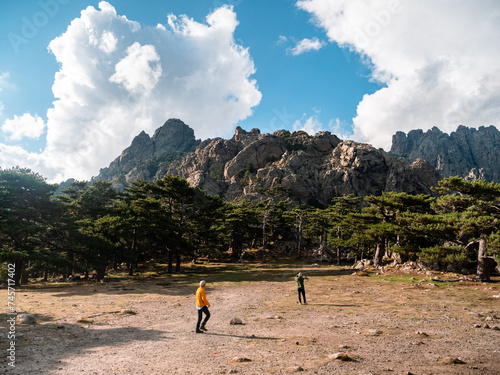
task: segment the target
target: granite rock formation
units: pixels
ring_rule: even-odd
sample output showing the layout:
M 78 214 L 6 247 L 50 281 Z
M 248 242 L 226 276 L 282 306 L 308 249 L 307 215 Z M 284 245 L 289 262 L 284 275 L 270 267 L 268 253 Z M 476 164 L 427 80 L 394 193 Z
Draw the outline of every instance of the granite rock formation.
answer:
M 421 159 L 410 165 L 402 160 L 370 145 L 348 141 L 342 141 L 328 132 L 322 132 L 310 137 L 306 132 L 290 132 L 283 130 L 270 134 L 260 134 L 257 128 L 248 133 L 238 127 L 233 137 L 228 140 L 218 139 L 206 141 L 200 145 L 194 153 L 187 155 L 179 165 L 169 172 L 187 179 L 192 185 L 197 186 L 213 195 L 218 194 L 228 201 L 232 201 L 242 196 L 252 199 L 261 200 L 270 197 L 281 199 L 287 197 L 299 202 L 322 206 L 328 204 L 333 197 L 353 194 L 357 196 L 378 195 L 383 191 L 402 191 L 410 193 L 430 193 L 430 187 L 437 185 L 439 176 L 431 165 Z
M 435 127 L 425 132 L 421 130 L 413 130 L 408 133 L 398 132 L 393 136 L 390 153 L 403 159 L 410 163 L 419 158 L 426 160 L 433 165 L 443 178 L 453 176 L 459 176 L 468 180 L 479 179 L 500 183 L 500 131 L 494 126 L 475 128 L 459 126 L 456 131 L 448 135 Z
M 333 197 L 353 194 L 357 196 L 378 195 L 385 191 L 407 192 L 412 194 L 431 193 L 430 187 L 438 185 L 439 175 L 429 163 L 420 159 L 410 164 L 400 158 L 366 144 L 341 140 L 329 132 L 321 132 L 312 137 L 303 131 L 295 132 L 280 130 L 270 134 L 261 134 L 257 128 L 248 132 L 237 126 L 234 136 L 229 139 L 215 138 L 200 142 L 195 140 L 193 131 L 179 120 L 169 120 L 150 138 L 145 132 L 136 137 L 132 143 L 108 168 L 102 169 L 98 178 L 110 181 L 117 187 L 125 186 L 135 179 L 142 178 L 152 181 L 168 173 L 187 179 L 190 184 L 202 189 L 211 195 L 219 195 L 229 202 L 244 196 L 250 200 L 260 201 L 270 197 L 277 200 L 286 199 L 318 206 L 327 205 Z
M 131 182 L 140 179 L 152 181 L 162 177 L 170 166 L 188 153 L 193 152 L 201 141 L 195 139 L 194 132 L 190 127 L 180 120 L 176 119 L 169 119 L 164 125 L 157 129 L 152 137 L 151 137 L 143 131 L 133 139 L 131 145 L 127 148 L 106 168 L 101 169 L 99 175 L 94 179 L 110 181 L 113 187 L 119 190 L 130 185 Z

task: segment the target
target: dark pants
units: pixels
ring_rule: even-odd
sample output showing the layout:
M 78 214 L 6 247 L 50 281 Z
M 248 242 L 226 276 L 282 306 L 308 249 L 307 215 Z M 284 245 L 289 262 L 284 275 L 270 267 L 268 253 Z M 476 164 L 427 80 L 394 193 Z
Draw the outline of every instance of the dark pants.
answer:
M 305 289 L 303 288 L 298 288 L 298 295 L 299 303 L 302 303 L 301 298 L 301 294 L 302 296 L 305 304 L 306 302 Z
M 198 309 L 198 318 L 196 328 L 196 330 L 199 330 L 201 323 L 201 327 L 204 327 L 210 317 L 210 313 L 207 306 L 202 307 L 204 308 Z M 202 323 L 202 318 L 204 312 L 206 314 L 205 318 Z

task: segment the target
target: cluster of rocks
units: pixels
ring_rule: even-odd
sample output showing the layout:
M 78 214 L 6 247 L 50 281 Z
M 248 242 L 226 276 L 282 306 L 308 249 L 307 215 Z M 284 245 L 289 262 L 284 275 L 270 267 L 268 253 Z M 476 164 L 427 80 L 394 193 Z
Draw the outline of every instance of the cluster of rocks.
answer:
M 418 270 L 419 271 L 439 271 L 444 270 L 448 272 L 454 273 L 458 273 L 466 275 L 473 273 L 475 271 L 471 271 L 471 269 L 462 267 L 458 264 L 451 263 L 443 265 L 438 262 L 429 262 L 420 260 L 418 261 L 409 261 L 402 264 L 397 263 L 393 263 L 392 266 L 401 270 L 406 271 Z
M 341 352 L 337 352 L 328 354 L 328 358 L 333 361 L 342 361 L 346 362 L 351 361 L 357 361 L 354 357 L 343 351 Z M 306 370 L 303 367 L 298 365 L 293 365 L 286 368 L 286 372 L 289 373 L 302 372 Z M 242 356 L 237 356 L 232 358 L 231 362 L 235 363 L 239 363 L 252 362 L 252 359 Z M 226 373 L 231 374 L 238 373 L 238 370 L 234 369 L 229 369 Z M 349 349 L 349 347 L 345 345 L 340 345 L 338 348 L 341 350 Z M 299 345 L 298 341 L 296 345 Z
M 471 275 L 475 273 L 475 271 L 470 264 L 468 268 L 462 264 L 450 263 L 433 262 L 421 260 L 415 261 L 408 261 L 404 263 L 401 263 L 397 260 L 393 260 L 393 262 L 381 268 L 383 272 L 386 269 L 397 269 L 403 271 L 422 271 L 420 272 L 438 271 L 464 275 Z M 354 264 L 351 268 L 360 271 L 365 271 L 373 267 L 373 260 L 369 259 L 361 259 Z M 492 267 L 491 272 L 500 273 L 500 267 L 494 258 L 490 257 L 492 260 Z
M 485 314 L 477 312 L 471 311 L 470 314 L 473 315 L 477 316 L 478 318 L 483 319 L 484 317 L 484 323 L 480 324 L 474 324 L 473 327 L 475 328 L 492 329 L 490 330 L 500 331 L 500 327 L 495 324 L 499 321 L 499 316 L 497 315 L 489 315 L 485 316 Z
M 352 266 L 353 269 L 360 270 L 365 270 L 369 267 L 374 265 L 373 260 L 369 259 L 361 259 Z

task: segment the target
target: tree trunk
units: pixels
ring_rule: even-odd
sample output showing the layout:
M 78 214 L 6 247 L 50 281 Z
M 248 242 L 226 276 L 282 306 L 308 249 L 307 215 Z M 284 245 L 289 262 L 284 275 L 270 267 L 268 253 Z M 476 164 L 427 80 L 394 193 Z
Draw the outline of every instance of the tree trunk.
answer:
M 337 265 L 340 265 L 341 263 L 341 247 L 339 244 L 337 247 Z M 339 226 L 337 229 L 337 238 L 340 244 L 341 233 L 341 229 Z
M 236 262 L 237 261 L 241 258 L 241 252 L 242 244 L 236 241 L 232 238 L 230 240 L 230 251 L 232 252 L 233 258 Z
M 173 272 L 173 252 L 170 250 L 169 249 L 168 256 L 168 263 L 167 272 L 168 274 L 172 274 Z
M 181 257 L 178 253 L 176 260 L 176 271 L 174 272 L 179 273 L 181 272 Z
M 265 264 L 266 250 L 266 226 L 267 212 L 265 212 L 263 217 L 262 232 L 262 262 L 264 262 Z
M 20 286 L 21 284 L 22 276 L 24 265 L 24 260 L 22 259 L 16 259 L 15 262 L 15 271 L 14 278 L 15 286 Z
M 374 265 L 375 267 L 379 267 L 382 265 L 383 257 L 385 253 L 385 237 L 381 237 L 378 242 L 377 245 L 375 254 L 374 259 Z
M 386 240 L 385 247 L 386 251 L 385 249 L 385 253 L 384 255 L 388 258 L 392 258 L 392 251 L 389 249 L 391 249 L 389 240 L 387 238 Z
M 21 285 L 25 285 L 28 284 L 29 280 L 29 276 L 30 276 L 28 271 L 30 270 L 31 266 L 31 262 L 30 260 L 26 260 L 28 261 L 24 262 L 24 267 L 23 271 L 21 275 L 21 279 L 20 283 Z
M 136 235 L 137 231 L 135 227 L 132 232 L 131 252 L 131 256 L 134 257 L 135 253 L 139 254 L 136 251 Z M 130 261 L 129 274 L 129 276 L 133 276 L 134 265 L 134 261 Z
M 301 215 L 298 215 L 299 223 L 298 221 L 297 236 L 297 252 L 299 257 L 301 256 L 302 242 L 303 222 L 303 214 L 299 214 Z
M 486 242 L 485 238 L 481 236 L 479 240 L 478 262 L 477 271 L 477 278 L 481 280 L 482 281 L 490 281 L 490 274 L 488 258 L 486 256 L 486 251 L 487 249 Z
M 96 280 L 98 281 L 103 280 L 105 276 L 106 266 L 100 265 L 96 268 Z
M 68 250 L 68 259 L 70 264 L 66 267 L 64 275 L 65 280 L 66 279 L 71 275 L 73 274 L 74 270 L 74 251 L 70 250 L 69 252 Z

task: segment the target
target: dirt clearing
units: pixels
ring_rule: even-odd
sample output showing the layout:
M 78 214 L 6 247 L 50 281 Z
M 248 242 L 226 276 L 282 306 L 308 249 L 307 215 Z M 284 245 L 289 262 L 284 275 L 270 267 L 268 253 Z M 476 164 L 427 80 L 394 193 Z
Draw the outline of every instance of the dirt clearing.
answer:
M 5 355 L 0 370 L 11 374 L 263 374 L 285 374 L 299 372 L 314 374 L 500 374 L 500 278 L 494 277 L 492 283 L 464 282 L 445 282 L 455 276 L 438 273 L 389 271 L 379 274 L 372 272 L 365 273 L 334 266 L 262 265 L 206 264 L 184 275 L 152 277 L 142 280 L 119 278 L 101 283 L 47 284 L 19 288 L 16 292 L 16 312 L 34 314 L 39 322 L 35 325 L 16 324 L 16 368 L 9 368 Z M 194 293 L 201 278 L 207 281 L 207 297 L 211 304 L 211 317 L 205 334 L 195 334 L 196 314 Z M 300 270 L 308 278 L 305 284 L 308 305 L 299 305 L 293 275 Z M 7 315 L 3 314 L 1 320 L 2 339 L 5 349 L 9 348 Z M 1 303 L 7 307 L 7 291 L 3 289 Z M 231 325 L 230 320 L 235 317 L 242 320 L 242 325 Z

